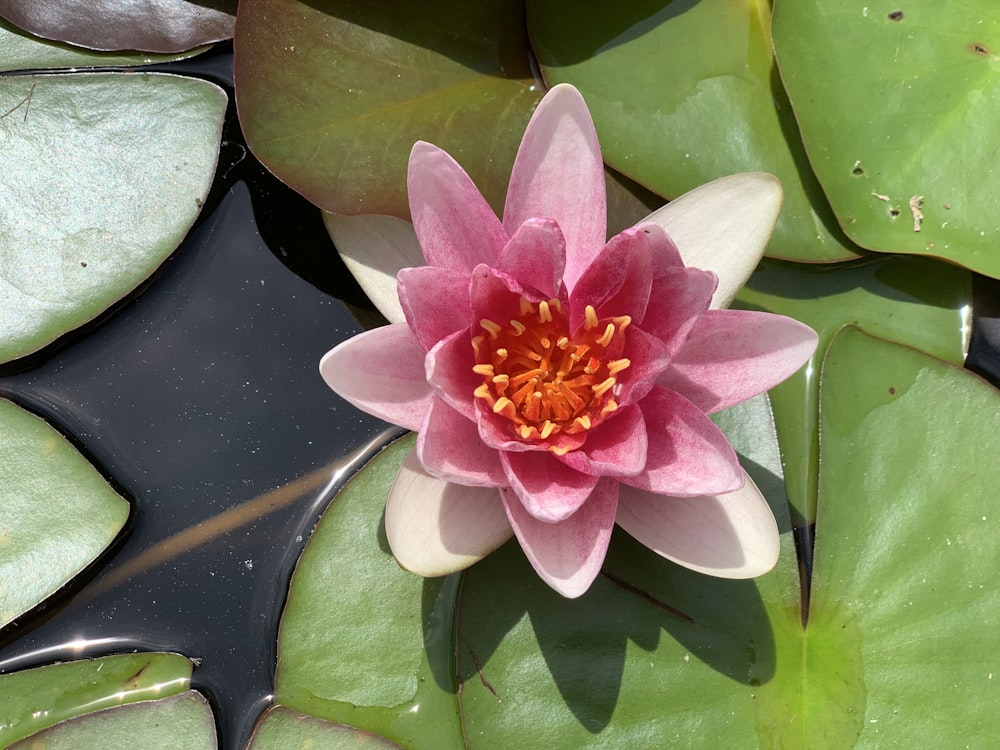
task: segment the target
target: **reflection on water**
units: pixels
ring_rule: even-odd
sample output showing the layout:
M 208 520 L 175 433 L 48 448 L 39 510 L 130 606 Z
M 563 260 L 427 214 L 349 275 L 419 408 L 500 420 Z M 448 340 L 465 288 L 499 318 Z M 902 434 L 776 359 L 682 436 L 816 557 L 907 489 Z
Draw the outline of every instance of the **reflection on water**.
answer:
M 261 239 L 246 183 L 236 184 L 141 293 L 110 318 L 52 354 L 31 359 L 32 369 L 0 378 L 0 394 L 45 417 L 72 440 L 134 505 L 128 532 L 111 556 L 54 603 L 28 615 L 0 634 L 0 672 L 86 656 L 136 650 L 174 650 L 199 660 L 193 684 L 212 698 L 219 720 L 223 747 L 240 748 L 272 689 L 277 626 L 291 571 L 307 536 L 336 488 L 364 459 L 397 432 L 383 433 L 385 425 L 346 406 L 324 386 L 316 366 L 325 350 L 359 330 L 343 304 L 290 271 Z M 333 255 L 316 211 L 308 209 L 317 233 L 286 238 L 289 248 L 311 241 L 313 256 Z M 302 217 L 282 216 L 292 225 Z

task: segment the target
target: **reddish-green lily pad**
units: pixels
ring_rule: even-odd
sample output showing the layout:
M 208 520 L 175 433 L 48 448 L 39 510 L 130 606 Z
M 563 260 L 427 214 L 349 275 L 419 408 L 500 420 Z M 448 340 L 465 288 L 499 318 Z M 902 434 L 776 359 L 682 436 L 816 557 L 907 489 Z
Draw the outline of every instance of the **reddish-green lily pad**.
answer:
M 511 0 L 490 0 L 472 4 L 451 0 L 421 5 L 418 12 L 407 12 L 395 4 L 291 0 L 244 0 L 240 3 L 235 40 L 235 73 L 240 119 L 250 148 L 277 176 L 326 211 L 344 214 L 373 213 L 409 218 L 405 173 L 412 143 L 423 139 L 446 149 L 465 167 L 496 210 L 502 209 L 507 182 L 521 133 L 541 94 L 530 74 L 522 3 Z
M 0 628 L 54 593 L 90 564 L 118 535 L 129 514 L 129 505 L 64 437 L 42 420 L 7 401 L 0 400 L 0 483 L 3 513 L 0 517 Z
M 56 68 L 73 68 L 144 65 L 187 58 L 204 51 L 206 47 L 176 54 L 124 53 L 96 52 L 53 41 L 44 40 L 26 33 L 7 21 L 0 19 L 0 71 L 51 69 Z
M 369 732 L 304 715 L 281 706 L 273 706 L 260 718 L 246 750 L 291 750 L 295 748 L 321 748 L 328 750 L 399 750 L 399 746 Z
M 922 254 L 944 258 L 991 276 L 1000 277 L 1000 173 L 994 167 L 1000 147 L 1000 15 L 994 2 L 975 0 L 958 4 L 921 1 L 900 4 L 865 0 L 831 3 L 814 0 L 776 0 L 774 12 L 774 43 L 782 78 L 790 96 L 811 163 L 845 232 L 858 244 L 873 250 Z
M 162 74 L 96 73 L 88 74 L 17 76 L 0 79 L 0 107 L 7 113 L 0 121 L 0 167 L 5 185 L 0 200 L 0 362 L 27 355 L 98 315 L 146 279 L 182 240 L 201 209 L 214 175 L 227 96 L 219 87 L 205 81 Z
M 237 0 L 135 0 L 123 3 L 118 0 L 90 0 L 82 3 L 75 0 L 46 0 L 42 2 L 23 2 L 19 0 L 0 0 L 0 15 L 22 29 L 41 37 L 96 50 L 138 50 L 162 53 L 181 52 L 202 45 L 227 39 L 232 36 Z
M 7 747 L 12 743 L 67 719 L 111 707 L 172 696 L 188 689 L 192 670 L 192 663 L 181 655 L 165 653 L 139 653 L 62 663 L 0 675 L 0 746 Z
M 639 2 L 624 6 L 596 0 L 574 3 L 571 14 L 560 0 L 535 0 L 527 5 L 531 39 L 548 83 L 569 82 L 580 88 L 591 110 L 608 164 L 663 196 L 672 198 L 713 179 L 737 172 L 764 171 L 777 175 L 785 187 L 785 206 L 767 253 L 775 257 L 812 262 L 851 259 L 860 251 L 840 231 L 820 187 L 808 167 L 794 117 L 777 75 L 771 49 L 769 3 L 756 0 L 703 0 L 697 3 Z

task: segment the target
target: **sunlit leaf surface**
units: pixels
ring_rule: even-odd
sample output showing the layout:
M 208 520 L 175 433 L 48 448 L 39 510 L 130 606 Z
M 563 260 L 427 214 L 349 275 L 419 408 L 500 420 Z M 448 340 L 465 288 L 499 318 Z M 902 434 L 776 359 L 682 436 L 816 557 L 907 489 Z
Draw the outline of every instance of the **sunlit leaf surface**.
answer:
M 945 258 L 991 276 L 1000 277 L 1000 173 L 994 168 L 1000 145 L 1000 11 L 992 1 L 973 0 L 957 3 L 936 3 L 926 0 L 897 4 L 853 0 L 833 3 L 810 0 L 776 0 L 774 14 L 774 43 L 781 74 L 801 128 L 809 159 L 845 231 L 856 243 L 873 250 L 922 254 Z
M 297 748 L 322 748 L 326 750 L 397 750 L 399 746 L 362 730 L 304 715 L 280 706 L 274 706 L 266 712 L 255 729 L 247 750 L 291 750 Z
M 7 77 L 0 80 L 0 108 L 8 113 L 0 120 L 0 168 L 5 184 L 0 201 L 0 362 L 17 358 L 41 348 L 66 332 L 92 319 L 141 283 L 179 244 L 198 215 L 213 179 L 227 97 L 221 89 L 206 81 L 159 74 L 104 73 Z
M 172 697 L 129 704 L 92 713 L 68 720 L 40 732 L 10 746 L 10 750 L 107 750 L 111 748 L 141 748 L 145 750 L 213 750 L 217 747 L 215 727 L 211 709 L 203 696 L 195 691 L 188 691 Z
M 117 536 L 129 514 L 128 504 L 66 439 L 41 419 L 4 400 L 0 400 L 0 498 L 3 504 L 0 519 L 0 628 L 54 593 L 93 561 Z
M 572 14 L 560 0 L 534 0 L 527 5 L 531 39 L 548 84 L 567 81 L 581 89 L 595 119 L 605 159 L 613 167 L 664 196 L 672 198 L 713 179 L 737 172 L 768 171 L 781 178 L 786 195 L 783 213 L 768 251 L 772 256 L 812 262 L 851 259 L 859 251 L 842 233 L 807 163 L 795 121 L 775 69 L 769 31 L 770 6 L 766 0 L 703 0 L 699 2 L 642 2 L 625 5 L 594 0 L 573 4 Z
M 131 0 L 125 3 L 118 0 L 88 0 L 84 3 L 73 0 L 46 0 L 42 2 L 24 2 L 20 0 L 0 0 L 0 14 L 15 25 L 38 36 L 96 50 L 139 50 L 162 53 L 182 52 L 201 45 L 226 39 L 232 36 L 237 0 Z
M 905 344 L 960 365 L 968 348 L 972 304 L 971 274 L 964 270 L 932 259 L 874 256 L 856 263 L 813 267 L 770 261 L 763 262 L 734 302 L 737 307 L 763 310 L 793 316 L 816 329 L 821 340 L 810 362 L 796 374 L 770 392 L 785 465 L 785 474 L 794 522 L 799 525 L 815 520 L 817 479 L 819 470 L 818 437 L 819 372 L 828 344 L 839 329 L 848 324 L 858 324 L 877 335 Z M 865 377 L 859 373 L 859 384 Z
M 139 653 L 63 663 L 0 675 L 0 746 L 5 747 L 14 742 L 69 718 L 123 704 L 169 697 L 189 689 L 192 663 L 178 654 L 156 653 Z

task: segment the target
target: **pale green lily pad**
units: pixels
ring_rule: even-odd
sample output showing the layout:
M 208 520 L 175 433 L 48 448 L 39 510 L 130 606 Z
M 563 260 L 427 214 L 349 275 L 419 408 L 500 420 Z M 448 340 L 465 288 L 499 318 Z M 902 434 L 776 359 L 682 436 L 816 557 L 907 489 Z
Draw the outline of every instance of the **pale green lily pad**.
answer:
M 369 732 L 304 715 L 280 706 L 273 706 L 262 717 L 256 727 L 246 750 L 297 750 L 310 748 L 329 750 L 391 750 L 399 746 Z
M 142 282 L 177 247 L 197 217 L 213 179 L 227 97 L 219 87 L 205 81 L 162 74 L 97 73 L 6 77 L 0 80 L 0 109 L 8 113 L 0 120 L 0 167 L 6 188 L 0 195 L 0 363 L 29 354 L 95 317 Z
M 217 747 L 215 725 L 211 709 L 203 696 L 193 690 L 172 697 L 110 708 L 65 721 L 10 746 L 10 750 L 107 750 L 111 748 L 141 748 L 145 750 L 213 750 Z
M 632 3 L 628 7 L 596 0 L 574 3 L 571 14 L 560 0 L 541 0 L 528 4 L 530 37 L 548 83 L 569 82 L 580 88 L 594 117 L 606 163 L 660 194 L 672 198 L 713 179 L 737 172 L 762 171 L 774 173 L 785 186 L 785 206 L 767 253 L 776 257 L 812 262 L 852 259 L 861 251 L 840 230 L 818 182 L 809 169 L 793 114 L 777 75 L 771 49 L 769 4 L 760 0 Z
M 179 54 L 121 53 L 96 52 L 62 43 L 49 41 L 30 35 L 4 19 L 0 19 L 0 71 L 28 70 L 109 66 L 131 66 L 165 62 L 188 58 L 205 51 L 209 47 L 203 47 Z
M 0 517 L 0 628 L 54 593 L 90 564 L 118 535 L 129 515 L 129 505 L 66 439 L 41 419 L 4 400 L 0 400 L 0 479 L 3 513 Z
M 414 436 L 397 441 L 383 451 L 343 488 L 314 531 L 293 575 L 279 633 L 274 701 L 302 713 L 366 729 L 391 740 L 428 748 L 459 747 L 461 732 L 448 666 L 457 578 L 426 580 L 401 570 L 389 553 L 381 521 L 386 497 L 401 463 L 414 444 Z
M 995 3 L 981 0 L 959 3 L 875 3 L 865 0 L 831 3 L 814 0 L 776 0 L 774 12 L 774 43 L 781 74 L 795 111 L 811 163 L 845 232 L 857 243 L 872 250 L 921 254 L 942 257 L 993 277 L 1000 277 L 1000 173 L 994 168 L 1000 143 L 1000 14 Z
M 172 696 L 189 689 L 192 663 L 181 655 L 165 653 L 139 653 L 63 663 L 0 675 L 0 746 L 7 747 L 12 743 L 64 720 L 114 706 Z
M 967 351 L 971 326 L 971 274 L 963 269 L 931 259 L 875 256 L 855 263 L 828 267 L 808 267 L 765 260 L 738 295 L 734 306 L 786 314 L 812 326 L 820 336 L 817 350 L 805 367 L 770 392 L 785 466 L 785 479 L 796 525 L 808 523 L 815 519 L 818 470 L 818 438 L 819 370 L 828 345 L 837 331 L 846 324 L 858 324 L 878 335 L 911 346 L 960 365 Z
M 490 0 L 471 4 L 457 0 L 422 5 L 418 14 L 402 12 L 395 6 L 356 0 L 348 2 L 289 0 L 243 0 L 239 7 L 234 50 L 240 120 L 251 150 L 276 175 L 325 211 L 343 214 L 375 213 L 409 219 L 405 174 L 412 143 L 424 139 L 450 152 L 470 174 L 496 210 L 501 210 L 517 146 L 533 107 L 542 96 L 530 73 L 523 3 L 512 0 Z

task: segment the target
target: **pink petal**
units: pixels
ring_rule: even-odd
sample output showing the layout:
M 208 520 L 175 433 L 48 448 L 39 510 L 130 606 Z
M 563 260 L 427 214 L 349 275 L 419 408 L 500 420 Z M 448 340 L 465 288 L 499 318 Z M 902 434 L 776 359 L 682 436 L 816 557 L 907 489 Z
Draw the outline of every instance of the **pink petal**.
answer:
M 562 521 L 577 511 L 592 493 L 599 478 L 579 472 L 562 463 L 548 451 L 500 452 L 500 459 L 510 486 L 516 494 L 529 514 L 539 521 L 550 523 Z
M 625 486 L 621 487 L 616 521 L 623 529 L 657 554 L 695 571 L 725 578 L 749 578 L 761 575 L 772 569 L 777 562 L 780 544 L 777 526 L 768 504 L 752 481 L 747 477 L 744 487 L 732 493 L 715 496 L 681 498 L 665 497 Z
M 344 342 L 326 354 L 320 362 L 320 372 L 328 386 L 344 399 L 361 410 L 387 421 L 412 430 L 418 429 L 431 402 L 432 392 L 425 375 L 425 352 L 405 323 L 397 323 L 364 332 Z
M 427 353 L 425 361 L 425 377 L 435 393 L 454 409 L 470 420 L 475 420 L 477 413 L 473 405 L 475 389 L 483 383 L 483 377 L 473 372 L 475 359 L 468 330 L 457 331 L 439 342 Z
M 735 452 L 725 436 L 714 423 L 697 408 L 681 396 L 662 387 L 655 387 L 640 404 L 648 433 L 648 449 L 645 467 L 638 475 L 621 479 L 627 484 L 662 495 L 685 496 L 716 494 L 734 491 L 742 485 L 744 473 L 740 467 Z
M 419 433 L 416 450 L 421 463 L 429 473 L 442 479 L 468 486 L 498 487 L 507 485 L 507 479 L 501 466 L 499 452 L 485 445 L 479 437 L 476 424 L 454 410 L 439 399 L 434 399 Z
M 607 245 L 605 249 L 584 271 L 575 285 L 570 298 L 571 306 L 570 327 L 575 331 L 583 325 L 586 305 L 593 305 L 599 318 L 628 315 L 636 322 L 644 316 L 649 298 L 653 274 L 653 254 L 658 251 L 657 244 L 670 242 L 659 226 L 649 224 L 646 229 L 628 229 L 614 237 Z
M 610 539 L 617 507 L 618 485 L 613 479 L 601 479 L 590 497 L 577 512 L 560 522 L 551 524 L 540 521 L 529 514 L 512 490 L 501 490 L 501 497 L 511 525 L 526 556 L 538 574 L 548 585 L 567 598 L 576 598 L 586 591 L 601 569 Z
M 457 271 L 469 272 L 479 263 L 494 264 L 508 237 L 500 222 L 465 171 L 444 151 L 426 142 L 417 141 L 411 151 L 407 181 L 410 209 L 415 231 L 428 264 Z
M 596 133 L 590 114 L 580 93 L 570 85 L 561 84 L 552 88 L 540 102 L 526 129 L 513 167 L 504 210 L 504 227 L 510 235 L 528 219 L 540 217 L 556 219 L 566 239 L 566 268 L 563 279 L 570 290 L 583 271 L 604 247 L 606 240 L 606 198 L 603 165 Z
M 763 255 L 779 215 L 783 197 L 781 183 L 774 176 L 764 173 L 744 173 L 724 177 L 702 185 L 675 199 L 645 219 L 659 224 L 675 242 L 687 266 L 716 272 L 720 284 L 713 294 L 712 308 L 726 308 L 754 270 Z
M 696 322 L 687 341 L 658 380 L 659 384 L 678 392 L 707 413 L 712 413 L 748 399 L 771 388 L 789 377 L 807 361 L 816 348 L 817 335 L 810 327 L 790 318 L 763 312 L 730 310 L 710 310 Z
M 642 412 L 637 405 L 620 408 L 613 416 L 587 433 L 587 440 L 580 449 L 559 457 L 562 462 L 580 472 L 601 476 L 634 476 L 642 470 L 647 461 L 647 432 Z
M 518 280 L 522 284 L 536 288 L 545 299 L 559 297 L 565 263 L 565 241 L 557 223 L 551 219 L 529 219 L 517 228 L 506 247 L 499 256 L 496 268 Z
M 414 451 L 403 462 L 388 498 L 385 511 L 385 531 L 392 553 L 402 568 L 423 576 L 441 576 L 464 569 L 496 549 L 511 537 L 512 531 L 496 489 L 481 487 L 467 487 L 447 482 L 427 474 L 420 465 Z
M 644 330 L 666 343 L 668 356 L 672 358 L 683 345 L 697 319 L 708 310 L 711 298 L 717 284 L 717 278 L 714 273 L 693 268 L 676 268 L 668 271 L 654 279 L 645 317 L 640 321 L 633 321 Z
M 622 406 L 634 403 L 645 397 L 670 362 L 669 350 L 666 344 L 658 338 L 637 327 L 629 327 L 625 332 L 626 343 L 621 355 L 631 361 L 630 366 L 618 374 L 618 384 L 614 392 L 617 402 Z
M 468 330 L 471 320 L 469 300 L 470 274 L 430 266 L 401 269 L 398 276 L 398 296 L 408 324 L 425 350 L 429 350 L 441 340 L 461 329 Z

